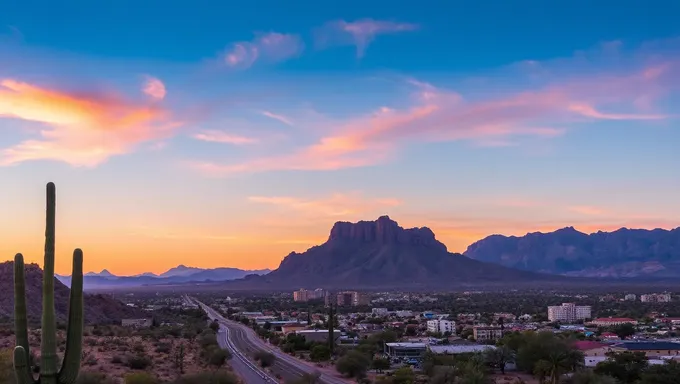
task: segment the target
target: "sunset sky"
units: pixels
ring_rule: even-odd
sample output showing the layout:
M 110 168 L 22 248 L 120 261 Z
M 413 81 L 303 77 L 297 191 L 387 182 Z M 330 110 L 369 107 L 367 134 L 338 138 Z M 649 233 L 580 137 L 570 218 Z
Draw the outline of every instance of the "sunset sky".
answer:
M 300 1 L 78 1 L 52 2 L 46 0 L 4 3 L 0 15 L 0 261 L 21 251 L 29 262 L 42 262 L 45 182 L 57 184 L 57 273 L 70 273 L 72 248 L 84 249 L 85 269 L 123 274 L 161 272 L 179 264 L 201 267 L 275 268 L 285 255 L 324 242 L 334 221 L 373 220 L 386 213 L 405 227 L 429 226 L 451 251 L 463 252 L 469 244 L 493 233 L 520 235 L 572 226 L 585 232 L 631 227 L 671 229 L 680 224 L 680 1 L 618 1 L 615 6 L 595 6 L 592 1 L 344 1 L 340 2 Z

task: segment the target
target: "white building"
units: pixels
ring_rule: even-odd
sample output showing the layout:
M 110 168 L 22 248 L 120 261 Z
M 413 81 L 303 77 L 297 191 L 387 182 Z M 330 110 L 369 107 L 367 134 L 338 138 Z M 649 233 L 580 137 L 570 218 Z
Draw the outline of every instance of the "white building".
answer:
M 395 316 L 399 318 L 404 318 L 413 317 L 414 315 L 412 311 L 410 310 L 399 310 L 395 312 Z
M 389 312 L 387 308 L 371 308 L 373 309 L 371 311 L 373 315 L 381 316 L 385 316 L 389 314 Z
M 455 322 L 447 320 L 436 319 L 438 320 L 431 320 L 427 321 L 427 329 L 429 332 L 438 333 L 436 332 L 443 334 L 447 332 L 455 333 Z
M 573 303 L 564 303 L 560 306 L 548 306 L 548 319 L 551 321 L 557 321 L 565 323 L 571 323 L 591 318 L 591 306 L 578 306 Z
M 671 295 L 666 293 L 662 294 L 648 294 L 642 295 L 640 296 L 641 302 L 670 302 L 671 300 Z
M 626 294 L 624 298 L 624 300 L 629 301 L 635 301 L 637 297 L 636 296 L 635 294 Z

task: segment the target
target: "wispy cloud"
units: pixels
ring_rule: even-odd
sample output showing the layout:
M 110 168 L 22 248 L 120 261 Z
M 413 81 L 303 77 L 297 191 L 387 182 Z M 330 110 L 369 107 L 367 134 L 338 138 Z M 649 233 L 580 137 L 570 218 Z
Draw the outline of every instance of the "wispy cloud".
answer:
M 269 111 L 261 111 L 262 115 L 278 121 L 284 124 L 291 126 L 293 126 L 293 124 L 291 120 L 287 117 L 283 115 L 274 113 Z
M 304 47 L 301 39 L 296 35 L 271 32 L 264 34 L 259 34 L 251 41 L 245 41 L 234 43 L 223 57 L 224 62 L 230 67 L 243 69 L 251 67 L 256 61 L 261 60 L 272 62 L 279 62 L 296 56 L 300 54 Z
M 165 85 L 160 79 L 151 76 L 147 76 L 143 85 L 142 89 L 143 93 L 144 93 L 153 99 L 159 100 L 163 100 L 167 93 Z
M 318 216 L 328 216 L 339 217 L 357 215 L 397 206 L 402 204 L 401 200 L 393 198 L 368 198 L 359 193 L 337 193 L 327 197 L 317 198 L 303 198 L 284 196 L 252 196 L 248 198 L 249 201 L 262 204 L 266 204 L 297 211 L 303 213 Z
M 365 115 L 351 118 L 330 127 L 330 134 L 321 137 L 313 144 L 293 150 L 287 154 L 255 159 L 238 164 L 198 163 L 193 166 L 206 173 L 220 175 L 245 172 L 260 172 L 278 170 L 331 170 L 380 164 L 392 159 L 401 147 L 415 141 L 428 142 L 467 141 L 477 145 L 509 143 L 511 139 L 525 137 L 552 138 L 565 134 L 567 128 L 600 120 L 662 120 L 673 116 L 665 114 L 638 113 L 634 102 L 641 96 L 657 93 L 660 84 L 672 84 L 677 75 L 679 63 L 643 67 L 631 72 L 615 74 L 604 73 L 560 79 L 534 90 L 523 90 L 486 99 L 473 98 L 469 100 L 459 93 L 436 87 L 429 83 L 409 80 L 416 100 L 409 106 L 397 109 L 384 107 Z
M 0 150 L 0 164 L 9 165 L 31 160 L 57 160 L 76 166 L 94 167 L 112 156 L 127 153 L 140 143 L 165 137 L 172 134 L 180 124 L 172 120 L 169 112 L 157 106 L 126 100 L 112 94 L 75 94 L 45 88 L 11 79 L 0 80 L 0 117 L 14 118 L 44 124 L 45 128 L 39 131 L 39 138 L 28 139 L 12 147 Z
M 254 138 L 244 136 L 236 135 L 221 131 L 217 130 L 206 130 L 193 134 L 191 137 L 197 140 L 211 142 L 239 145 L 253 144 L 258 142 L 258 140 Z
M 317 30 L 315 34 L 317 46 L 324 47 L 330 45 L 355 45 L 357 50 L 357 57 L 363 57 L 369 44 L 374 40 L 377 35 L 384 34 L 389 34 L 416 30 L 419 27 L 415 24 L 390 21 L 378 20 L 368 18 L 349 22 L 342 20 L 333 21 L 326 24 Z

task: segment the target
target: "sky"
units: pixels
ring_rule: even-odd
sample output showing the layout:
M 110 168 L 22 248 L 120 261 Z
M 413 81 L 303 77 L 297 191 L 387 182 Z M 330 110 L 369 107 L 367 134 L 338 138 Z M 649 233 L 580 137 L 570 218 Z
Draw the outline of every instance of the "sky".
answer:
M 620 2 L 513 0 L 388 2 L 383 0 L 330 2 L 257 0 L 250 2 L 124 0 L 105 2 L 43 0 L 5 3 L 0 20 L 0 261 L 21 252 L 28 261 L 41 263 L 44 238 L 44 187 L 49 180 L 57 183 L 57 273 L 70 273 L 72 249 L 83 248 L 86 270 L 128 274 L 163 271 L 180 264 L 201 267 L 276 268 L 283 256 L 325 242 L 334 221 L 374 220 L 385 213 L 405 227 L 430 227 L 451 252 L 463 252 L 470 244 L 491 234 L 519 235 L 571 226 L 585 232 L 631 228 L 674 228 L 680 225 L 680 52 L 680 1 Z

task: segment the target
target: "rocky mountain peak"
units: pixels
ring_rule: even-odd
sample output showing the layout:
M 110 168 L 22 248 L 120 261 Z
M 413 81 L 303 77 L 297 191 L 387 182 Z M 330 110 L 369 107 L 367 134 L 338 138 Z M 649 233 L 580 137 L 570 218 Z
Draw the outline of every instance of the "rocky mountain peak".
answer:
M 433 231 L 426 227 L 405 229 L 399 226 L 397 222 L 386 215 L 380 217 L 374 221 L 360 221 L 356 223 L 346 222 L 336 222 L 330 231 L 329 242 L 343 241 L 367 243 L 392 244 L 404 244 L 430 246 L 434 246 L 446 252 L 446 246 L 435 239 Z

